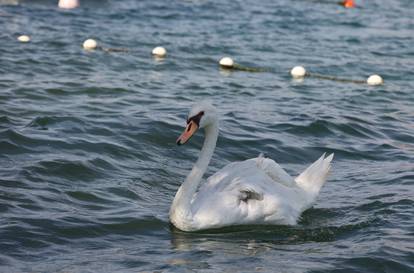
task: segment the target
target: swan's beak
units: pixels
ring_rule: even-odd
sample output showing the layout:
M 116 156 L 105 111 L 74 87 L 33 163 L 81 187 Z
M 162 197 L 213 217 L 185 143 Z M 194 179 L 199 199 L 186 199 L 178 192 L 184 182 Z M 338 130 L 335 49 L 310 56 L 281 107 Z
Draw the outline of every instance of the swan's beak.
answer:
M 185 129 L 185 130 L 176 141 L 177 145 L 181 145 L 186 143 L 198 129 L 198 126 L 195 122 L 191 120 L 187 125 Z

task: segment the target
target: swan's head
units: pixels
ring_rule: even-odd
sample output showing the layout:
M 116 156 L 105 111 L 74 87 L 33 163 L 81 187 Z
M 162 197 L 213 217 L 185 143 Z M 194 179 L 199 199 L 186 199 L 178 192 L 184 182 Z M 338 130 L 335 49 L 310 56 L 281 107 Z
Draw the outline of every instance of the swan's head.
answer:
M 217 123 L 218 118 L 217 117 L 217 112 L 215 107 L 211 103 L 207 102 L 202 102 L 194 105 L 191 109 L 188 116 L 187 121 L 187 125 L 184 131 L 177 140 L 176 144 L 180 145 L 185 144 L 195 133 L 199 128 L 206 128 L 212 125 Z

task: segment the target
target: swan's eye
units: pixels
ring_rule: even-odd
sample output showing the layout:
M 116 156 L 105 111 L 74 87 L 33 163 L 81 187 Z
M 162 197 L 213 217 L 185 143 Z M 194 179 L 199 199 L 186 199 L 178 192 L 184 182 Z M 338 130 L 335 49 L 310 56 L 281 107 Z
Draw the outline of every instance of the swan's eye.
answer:
M 204 115 L 204 111 L 200 111 L 197 115 L 191 117 L 187 120 L 187 124 L 191 122 L 192 121 L 198 126 L 199 126 L 200 120 L 203 115 Z

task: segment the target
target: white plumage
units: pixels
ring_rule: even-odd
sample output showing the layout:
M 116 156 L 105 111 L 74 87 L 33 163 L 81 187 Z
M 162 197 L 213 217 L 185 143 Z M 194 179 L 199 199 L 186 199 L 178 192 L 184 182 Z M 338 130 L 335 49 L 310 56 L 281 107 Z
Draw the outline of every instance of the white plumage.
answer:
M 194 107 L 190 113 L 186 130 L 177 141 L 178 144 L 184 144 L 198 128 L 206 128 L 206 138 L 200 155 L 192 170 L 177 192 L 170 211 L 170 220 L 178 228 L 185 231 L 191 231 L 237 225 L 271 224 L 280 225 L 292 225 L 296 224 L 302 212 L 310 207 L 315 201 L 320 189 L 326 180 L 333 154 L 327 157 L 323 155 L 295 179 L 288 174 L 274 161 L 263 156 L 239 162 L 229 164 L 210 177 L 197 190 L 214 150 L 218 134 L 218 122 L 214 107 L 204 103 Z

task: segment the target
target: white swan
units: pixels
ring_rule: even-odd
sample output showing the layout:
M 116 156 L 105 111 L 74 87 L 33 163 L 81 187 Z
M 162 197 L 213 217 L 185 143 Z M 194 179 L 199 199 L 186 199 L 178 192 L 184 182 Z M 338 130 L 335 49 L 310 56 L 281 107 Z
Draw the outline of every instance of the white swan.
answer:
M 191 231 L 237 225 L 269 224 L 282 225 L 292 225 L 296 224 L 301 213 L 312 205 L 325 181 L 330 168 L 333 153 L 327 157 L 322 156 L 295 179 L 288 174 L 274 161 L 262 156 L 244 161 L 231 163 L 213 175 L 197 190 L 214 151 L 219 131 L 217 114 L 215 107 L 208 103 L 204 102 L 194 106 L 190 112 L 185 131 L 177 140 L 178 145 L 184 144 L 200 128 L 205 128 L 205 140 L 199 157 L 188 176 L 178 190 L 173 201 L 170 211 L 170 220 L 174 226 L 183 231 Z

